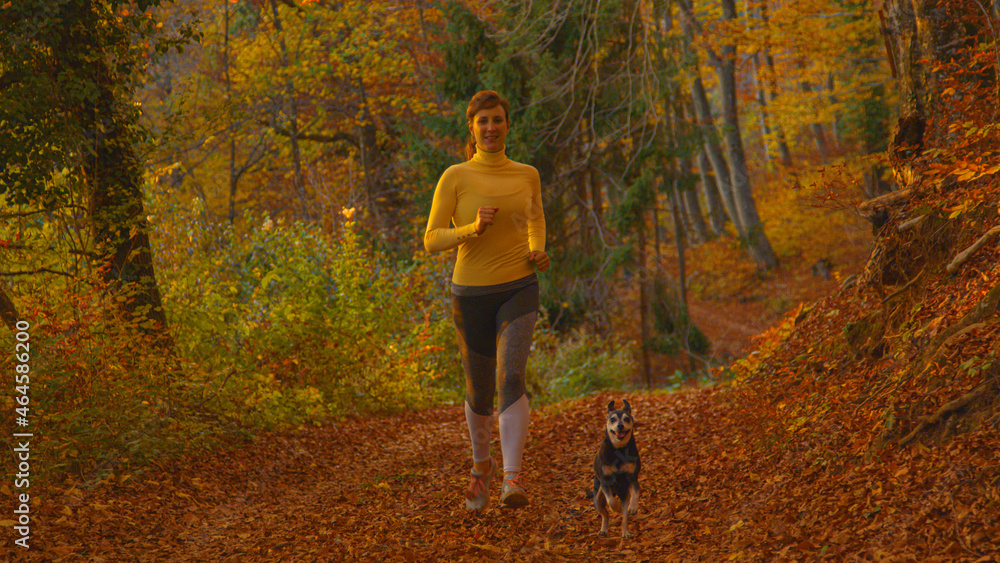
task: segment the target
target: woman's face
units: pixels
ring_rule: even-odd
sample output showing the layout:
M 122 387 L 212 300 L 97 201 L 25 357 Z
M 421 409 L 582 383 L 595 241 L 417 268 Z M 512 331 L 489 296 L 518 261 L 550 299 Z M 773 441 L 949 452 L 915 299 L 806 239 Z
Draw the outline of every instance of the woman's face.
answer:
M 477 145 L 487 151 L 494 152 L 502 150 L 505 146 L 505 139 L 509 129 L 509 123 L 502 106 L 498 105 L 491 108 L 479 110 L 475 115 L 469 127 Z

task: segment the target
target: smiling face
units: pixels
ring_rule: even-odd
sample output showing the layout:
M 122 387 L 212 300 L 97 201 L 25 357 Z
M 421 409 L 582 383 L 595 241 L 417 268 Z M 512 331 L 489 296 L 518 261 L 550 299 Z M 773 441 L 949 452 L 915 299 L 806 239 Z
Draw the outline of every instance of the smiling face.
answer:
M 491 108 L 481 109 L 474 115 L 469 125 L 470 132 L 473 136 L 477 145 L 487 152 L 496 152 L 504 149 L 506 137 L 510 127 L 509 121 L 503 107 L 498 105 Z
M 633 419 L 630 412 L 616 410 L 609 412 L 606 425 L 607 433 L 614 447 L 619 448 L 628 443 L 633 425 Z

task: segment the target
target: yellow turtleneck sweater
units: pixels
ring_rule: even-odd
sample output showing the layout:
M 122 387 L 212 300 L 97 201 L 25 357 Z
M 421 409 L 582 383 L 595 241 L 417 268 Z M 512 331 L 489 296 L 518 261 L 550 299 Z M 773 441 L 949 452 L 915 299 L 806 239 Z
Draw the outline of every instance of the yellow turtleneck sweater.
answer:
M 471 286 L 497 285 L 520 279 L 535 273 L 533 265 L 528 259 L 530 251 L 545 251 L 545 224 L 541 198 L 539 174 L 534 167 L 509 160 L 503 150 L 491 153 L 478 148 L 472 160 L 449 167 L 440 178 L 435 191 L 424 239 L 424 245 L 428 252 L 440 252 L 459 247 L 452 280 L 456 285 Z M 498 207 L 493 224 L 488 226 L 482 235 L 476 234 L 475 225 L 479 207 Z

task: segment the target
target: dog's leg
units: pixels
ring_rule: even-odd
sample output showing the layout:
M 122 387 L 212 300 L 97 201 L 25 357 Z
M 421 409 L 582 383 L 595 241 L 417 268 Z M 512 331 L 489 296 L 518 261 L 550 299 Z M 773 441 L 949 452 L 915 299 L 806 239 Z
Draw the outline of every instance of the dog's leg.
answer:
M 634 501 L 634 485 L 630 485 L 628 491 L 628 499 L 624 499 L 621 506 L 622 524 L 622 538 L 629 539 L 633 538 L 633 536 L 628 530 L 628 516 L 632 513 L 631 508 Z
M 622 538 L 629 539 L 633 538 L 633 536 L 628 530 L 628 520 L 629 510 L 622 510 Z
M 629 491 L 629 496 L 628 507 L 627 512 L 631 515 L 637 514 L 638 509 L 638 505 L 640 493 L 640 489 L 638 483 L 635 483 L 630 486 Z
M 629 486 L 627 501 L 623 503 L 622 510 L 622 537 L 629 539 L 634 538 L 633 534 L 628 531 L 628 517 L 636 513 L 638 506 L 638 500 L 639 492 L 637 482 Z
M 607 507 L 607 500 L 603 489 L 599 487 L 595 492 L 594 501 L 595 507 L 601 516 L 602 518 L 602 527 L 599 533 L 600 537 L 607 535 L 609 523 L 609 513 Z

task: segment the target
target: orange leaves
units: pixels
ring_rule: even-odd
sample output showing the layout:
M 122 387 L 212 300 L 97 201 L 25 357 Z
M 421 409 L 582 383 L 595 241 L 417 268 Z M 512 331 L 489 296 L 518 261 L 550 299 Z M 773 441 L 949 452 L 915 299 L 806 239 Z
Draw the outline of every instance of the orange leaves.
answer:
M 535 412 L 525 462 L 533 504 L 514 512 L 492 507 L 480 514 L 466 512 L 460 501 L 469 455 L 460 408 L 450 407 L 375 420 L 357 417 L 291 433 L 261 433 L 255 441 L 153 467 L 137 479 L 111 479 L 106 486 L 48 492 L 51 518 L 42 519 L 38 533 L 48 541 L 39 551 L 37 561 L 78 552 L 84 544 L 106 559 L 247 560 L 433 561 L 458 558 L 467 561 L 804 561 L 855 558 L 925 560 L 958 548 L 973 562 L 996 549 L 1000 520 L 995 509 L 1000 499 L 992 485 L 999 456 L 988 431 L 971 435 L 953 447 L 886 453 L 876 460 L 842 465 L 838 453 L 821 442 L 787 441 L 768 456 L 757 441 L 767 429 L 748 415 L 761 406 L 752 393 L 739 404 L 727 404 L 730 392 L 710 389 L 680 394 L 630 395 L 640 426 L 636 434 L 643 460 L 641 511 L 631 520 L 636 539 L 598 538 L 599 518 L 583 492 L 591 485 L 590 464 L 607 395 L 577 400 Z M 756 439 L 737 442 L 736 437 L 748 434 Z M 113 541 L 127 535 L 133 542 Z M 816 463 L 822 454 L 830 463 Z
M 950 173 L 956 176 L 959 181 L 968 182 L 984 176 L 991 176 L 1000 171 L 1000 164 L 990 165 L 989 164 L 983 165 L 974 164 L 961 161 L 956 164 L 956 168 Z

